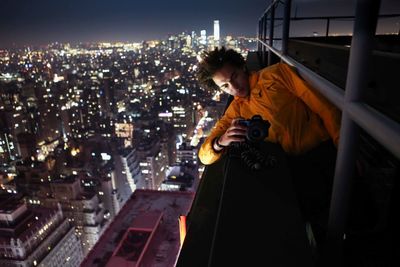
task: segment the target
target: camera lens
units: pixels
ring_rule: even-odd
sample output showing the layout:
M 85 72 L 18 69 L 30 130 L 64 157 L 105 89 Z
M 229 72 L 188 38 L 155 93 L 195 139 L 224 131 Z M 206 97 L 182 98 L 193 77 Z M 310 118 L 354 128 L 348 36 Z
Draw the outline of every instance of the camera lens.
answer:
M 255 129 L 251 132 L 250 136 L 253 138 L 257 138 L 261 136 L 261 133 L 259 129 Z
M 251 119 L 247 120 L 241 120 L 238 122 L 242 125 L 243 125 L 247 126 L 246 139 L 251 142 L 258 142 L 264 140 L 268 135 L 268 130 L 270 125 L 268 121 L 263 120 L 261 116 L 259 115 L 254 115 Z

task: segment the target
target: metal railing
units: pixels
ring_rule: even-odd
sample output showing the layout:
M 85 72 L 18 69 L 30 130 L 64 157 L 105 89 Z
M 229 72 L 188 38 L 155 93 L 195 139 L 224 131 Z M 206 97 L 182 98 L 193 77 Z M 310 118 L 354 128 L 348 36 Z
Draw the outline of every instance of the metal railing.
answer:
M 259 19 L 258 38 L 258 50 L 264 55 L 261 60 L 264 66 L 272 64 L 271 60 L 272 54 L 285 62 L 295 67 L 300 75 L 317 90 L 342 111 L 342 117 L 340 135 L 331 202 L 324 266 L 342 266 L 343 260 L 343 245 L 351 185 L 351 179 L 355 170 L 360 128 L 362 129 L 400 160 L 400 124 L 363 102 L 362 97 L 364 90 L 367 86 L 367 80 L 365 74 L 370 63 L 371 53 L 373 48 L 375 32 L 379 15 L 380 0 L 358 0 L 356 7 L 347 76 L 345 91 L 309 69 L 286 54 L 289 37 L 289 29 L 291 20 L 308 19 L 326 19 L 326 36 L 329 35 L 330 21 L 338 17 L 290 18 L 291 0 L 274 0 Z M 283 20 L 282 33 L 282 38 L 274 38 L 275 20 Z M 275 9 L 283 3 L 283 18 L 275 18 L 276 14 Z M 273 46 L 274 40 L 282 40 L 281 50 Z M 391 17 L 399 15 L 384 15 Z

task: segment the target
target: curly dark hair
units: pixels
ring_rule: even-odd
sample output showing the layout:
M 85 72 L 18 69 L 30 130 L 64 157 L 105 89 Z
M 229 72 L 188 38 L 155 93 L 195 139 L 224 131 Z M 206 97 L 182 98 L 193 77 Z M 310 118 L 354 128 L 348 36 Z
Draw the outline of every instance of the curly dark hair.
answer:
M 225 64 L 229 64 L 233 66 L 233 67 L 242 68 L 245 66 L 245 60 L 243 56 L 239 53 L 232 49 L 227 50 L 223 47 L 219 49 L 217 48 L 210 52 L 203 52 L 201 56 L 201 61 L 198 65 L 197 77 L 199 84 L 207 88 L 217 90 L 220 88 L 213 82 L 212 78 L 216 72 L 222 68 Z

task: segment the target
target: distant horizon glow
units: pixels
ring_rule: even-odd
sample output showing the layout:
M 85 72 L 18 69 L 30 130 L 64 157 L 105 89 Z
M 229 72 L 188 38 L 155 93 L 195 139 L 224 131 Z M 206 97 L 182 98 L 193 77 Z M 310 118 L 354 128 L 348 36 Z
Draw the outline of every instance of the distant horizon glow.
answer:
M 44 45 L 57 42 L 75 44 L 93 42 L 138 42 L 163 39 L 170 35 L 175 35 L 185 32 L 190 33 L 194 30 L 198 36 L 202 30 L 206 30 L 208 36 L 213 34 L 213 20 L 219 20 L 221 27 L 221 35 L 227 35 L 255 37 L 257 22 L 261 7 L 266 8 L 265 0 L 250 0 L 254 4 L 226 1 L 214 1 L 208 0 L 200 2 L 190 2 L 179 0 L 161 1 L 163 0 L 143 1 L 117 0 L 113 1 L 99 0 L 91 0 L 79 1 L 75 0 L 63 1 L 43 0 L 39 2 L 24 0 L 15 1 L 5 0 L 2 4 L 3 13 L 0 19 L 0 47 L 8 47 L 30 45 Z M 234 15 L 240 13 L 240 20 Z
M 0 18 L 0 48 L 23 46 L 41 46 L 56 42 L 73 44 L 86 43 L 130 42 L 139 43 L 145 41 L 166 39 L 170 35 L 175 35 L 185 32 L 189 34 L 193 31 L 200 36 L 202 31 L 206 31 L 207 36 L 213 35 L 214 20 L 219 20 L 220 33 L 221 39 L 228 35 L 235 36 L 256 37 L 259 18 L 271 2 L 262 0 L 235 1 L 221 0 L 217 1 L 207 0 L 190 2 L 183 0 L 173 0 L 165 1 L 161 0 L 145 1 L 116 0 L 112 1 L 100 0 L 91 0 L 79 1 L 75 0 L 63 1 L 43 0 L 39 1 L 19 0 L 2 0 L 2 7 L 3 12 Z M 292 0 L 292 16 L 303 16 L 354 15 L 354 9 L 355 1 L 341 0 Z M 382 0 L 380 14 L 400 13 L 400 1 L 394 0 Z M 325 22 L 317 21 L 305 26 L 300 30 L 311 35 L 315 32 L 322 35 Z M 394 26 L 388 30 L 395 33 L 399 31 L 400 18 L 396 18 L 390 23 Z M 340 28 L 345 21 L 331 22 Z

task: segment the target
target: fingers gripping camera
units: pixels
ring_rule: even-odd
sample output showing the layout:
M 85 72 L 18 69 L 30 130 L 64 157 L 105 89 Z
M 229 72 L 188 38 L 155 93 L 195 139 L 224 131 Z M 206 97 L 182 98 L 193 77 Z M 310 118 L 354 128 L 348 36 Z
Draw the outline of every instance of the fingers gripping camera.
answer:
M 269 121 L 265 120 L 264 121 L 260 115 L 254 115 L 251 119 L 243 120 L 239 120 L 239 124 L 240 124 L 247 127 L 246 138 L 248 141 L 253 142 L 253 143 L 262 141 L 268 136 L 268 132 L 270 125 Z
M 234 142 L 230 150 L 230 154 L 237 157 L 240 157 L 245 164 L 251 169 L 249 170 L 256 171 L 262 169 L 263 167 L 270 168 L 274 167 L 277 162 L 275 156 L 271 155 L 265 155 L 256 148 L 268 135 L 270 124 L 267 120 L 263 120 L 260 115 L 254 115 L 251 119 L 243 120 L 238 121 L 239 124 L 247 127 L 246 134 L 246 142 Z

